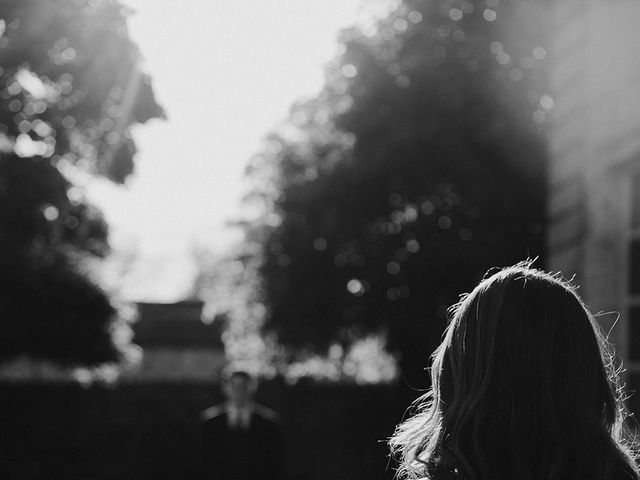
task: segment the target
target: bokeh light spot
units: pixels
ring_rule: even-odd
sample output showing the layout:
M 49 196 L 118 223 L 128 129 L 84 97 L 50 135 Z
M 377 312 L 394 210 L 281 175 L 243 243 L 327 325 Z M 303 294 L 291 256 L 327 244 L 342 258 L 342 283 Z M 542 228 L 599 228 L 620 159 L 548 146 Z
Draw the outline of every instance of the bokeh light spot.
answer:
M 327 248 L 327 242 L 325 238 L 321 237 L 316 237 L 313 242 L 313 246 L 315 250 L 321 252 L 326 250 Z
M 543 111 L 539 110 L 536 110 L 532 115 L 533 121 L 536 123 L 541 124 L 545 122 L 546 120 L 546 115 Z
M 84 197 L 84 195 L 83 190 L 79 187 L 75 186 L 71 186 L 67 191 L 67 196 L 71 203 L 76 204 L 82 201 Z
M 411 253 L 417 253 L 420 249 L 420 245 L 418 241 L 414 239 L 411 239 L 407 241 L 406 246 L 407 250 Z
M 452 221 L 450 217 L 448 216 L 441 216 L 438 220 L 438 225 L 441 229 L 446 230 L 452 227 Z
M 404 219 L 406 222 L 411 223 L 416 221 L 418 217 L 418 213 L 416 207 L 412 205 L 409 205 L 406 209 L 404 213 Z
M 491 9 L 485 9 L 483 12 L 483 17 L 486 21 L 491 22 L 495 21 L 497 18 L 497 12 Z
M 394 21 L 393 26 L 396 31 L 403 32 L 407 30 L 408 28 L 408 23 L 405 19 L 399 18 Z
M 548 95 L 542 95 L 539 102 L 542 109 L 548 111 L 552 109 L 554 105 L 554 101 L 552 97 Z
M 59 209 L 52 205 L 48 205 L 43 208 L 43 214 L 46 220 L 51 221 L 55 221 L 59 216 Z
M 437 31 L 440 36 L 445 37 L 449 36 L 451 33 L 451 27 L 450 27 L 447 25 L 443 25 L 439 26 Z
M 356 279 L 352 279 L 347 282 L 347 290 L 352 294 L 355 296 L 361 296 L 364 294 L 365 290 L 363 283 L 360 280 Z
M 343 75 L 348 78 L 353 78 L 357 76 L 358 72 L 357 68 L 353 65 L 351 64 L 347 64 L 343 66 L 341 70 Z
M 79 225 L 79 221 L 77 217 L 73 216 L 68 216 L 65 220 L 65 224 L 68 228 L 72 230 L 76 229 Z
M 496 55 L 496 59 L 498 63 L 502 65 L 506 65 L 510 63 L 511 62 L 511 58 L 508 54 L 504 52 L 501 52 Z
M 435 208 L 432 202 L 431 202 L 427 200 L 422 203 L 420 208 L 423 214 L 428 215 L 432 215 L 435 209 Z
M 470 229 L 466 228 L 461 228 L 459 232 L 459 236 L 462 241 L 470 241 L 472 237 L 472 232 Z
M 61 52 L 60 56 L 61 60 L 65 63 L 72 61 L 76 56 L 76 51 L 73 47 L 69 47 L 67 48 Z
M 410 11 L 408 15 L 408 20 L 412 23 L 416 24 L 422 21 L 422 15 L 420 12 L 416 11 Z
M 542 60 L 546 58 L 547 53 L 545 49 L 541 47 L 535 47 L 532 53 L 534 58 L 538 60 Z
M 348 261 L 348 259 L 346 255 L 342 253 L 338 253 L 334 258 L 334 264 L 339 267 L 343 267 L 347 265 Z
M 21 110 L 22 106 L 22 104 L 19 100 L 15 99 L 8 103 L 8 108 L 10 111 L 15 113 Z
M 465 33 L 461 30 L 457 30 L 452 34 L 452 39 L 453 37 L 454 41 L 461 43 L 465 41 L 466 37 Z
M 21 133 L 26 133 L 30 131 L 32 126 L 31 122 L 30 122 L 27 120 L 23 120 L 18 124 L 18 128 Z
M 463 11 L 457 8 L 452 8 L 449 12 L 449 17 L 454 21 L 461 21 L 464 15 Z
M 400 264 L 397 262 L 393 261 L 388 263 L 386 268 L 388 273 L 392 275 L 397 275 L 400 271 Z

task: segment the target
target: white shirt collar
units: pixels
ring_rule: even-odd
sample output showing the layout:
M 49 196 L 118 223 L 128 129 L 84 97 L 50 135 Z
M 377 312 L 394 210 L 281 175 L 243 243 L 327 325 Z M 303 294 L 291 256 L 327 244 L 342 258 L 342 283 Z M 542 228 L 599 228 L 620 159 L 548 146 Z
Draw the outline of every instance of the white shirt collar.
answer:
M 252 404 L 247 405 L 243 407 L 238 407 L 228 403 L 226 408 L 228 425 L 233 428 L 239 426 L 243 429 L 249 428 L 252 414 L 254 408 Z

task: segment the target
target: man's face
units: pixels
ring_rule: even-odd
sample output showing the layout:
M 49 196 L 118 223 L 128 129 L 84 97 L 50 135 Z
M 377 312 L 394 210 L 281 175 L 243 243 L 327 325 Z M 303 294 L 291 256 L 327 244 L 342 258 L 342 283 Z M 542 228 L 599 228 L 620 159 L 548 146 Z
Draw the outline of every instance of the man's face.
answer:
M 233 376 L 229 381 L 227 392 L 228 397 L 231 403 L 237 406 L 243 406 L 250 402 L 251 398 L 251 391 L 249 380 L 242 376 Z

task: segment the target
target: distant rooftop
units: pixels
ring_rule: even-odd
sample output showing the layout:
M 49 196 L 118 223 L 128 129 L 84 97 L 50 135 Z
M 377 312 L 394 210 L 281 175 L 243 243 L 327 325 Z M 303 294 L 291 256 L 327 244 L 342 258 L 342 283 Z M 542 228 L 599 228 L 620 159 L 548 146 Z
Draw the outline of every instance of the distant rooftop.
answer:
M 138 303 L 139 319 L 133 326 L 134 334 L 134 342 L 144 348 L 149 347 L 189 349 L 222 349 L 221 333 L 220 324 L 216 322 L 208 324 L 202 321 L 203 301 L 183 301 L 171 304 L 159 303 Z

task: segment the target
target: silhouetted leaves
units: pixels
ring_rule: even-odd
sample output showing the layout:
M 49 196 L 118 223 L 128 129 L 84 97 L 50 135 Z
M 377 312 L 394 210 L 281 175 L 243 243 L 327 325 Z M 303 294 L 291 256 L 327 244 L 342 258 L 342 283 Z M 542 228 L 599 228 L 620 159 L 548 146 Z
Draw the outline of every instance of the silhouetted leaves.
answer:
M 108 254 L 107 226 L 99 210 L 87 203 L 81 190 L 71 183 L 69 172 L 80 171 L 101 175 L 120 184 L 133 172 L 135 147 L 130 135 L 131 125 L 164 115 L 154 97 L 149 77 L 140 71 L 140 54 L 128 34 L 126 23 L 127 9 L 117 0 L 5 0 L 0 5 L 0 268 L 3 273 L 0 283 L 0 361 L 24 354 L 70 364 L 95 364 L 119 360 L 119 350 L 111 335 L 116 313 L 107 296 L 88 276 L 88 259 Z
M 332 341 L 346 341 L 367 331 L 387 330 L 393 350 L 401 353 L 404 374 L 416 380 L 445 324 L 446 310 L 462 292 L 471 288 L 488 267 L 508 264 L 542 253 L 546 155 L 538 125 L 531 119 L 542 93 L 539 61 L 532 59 L 531 52 L 541 35 L 537 18 L 527 15 L 525 23 L 509 23 L 527 4 L 515 2 L 497 9 L 498 22 L 487 21 L 492 16 L 464 1 L 406 2 L 371 29 L 353 28 L 342 33 L 342 54 L 328 67 L 325 87 L 317 97 L 293 106 L 288 121 L 273 132 L 248 170 L 256 182 L 254 197 L 267 206 L 264 216 L 249 229 L 250 238 L 263 243 L 261 275 L 264 301 L 268 307 L 268 324 L 286 345 L 324 351 Z

